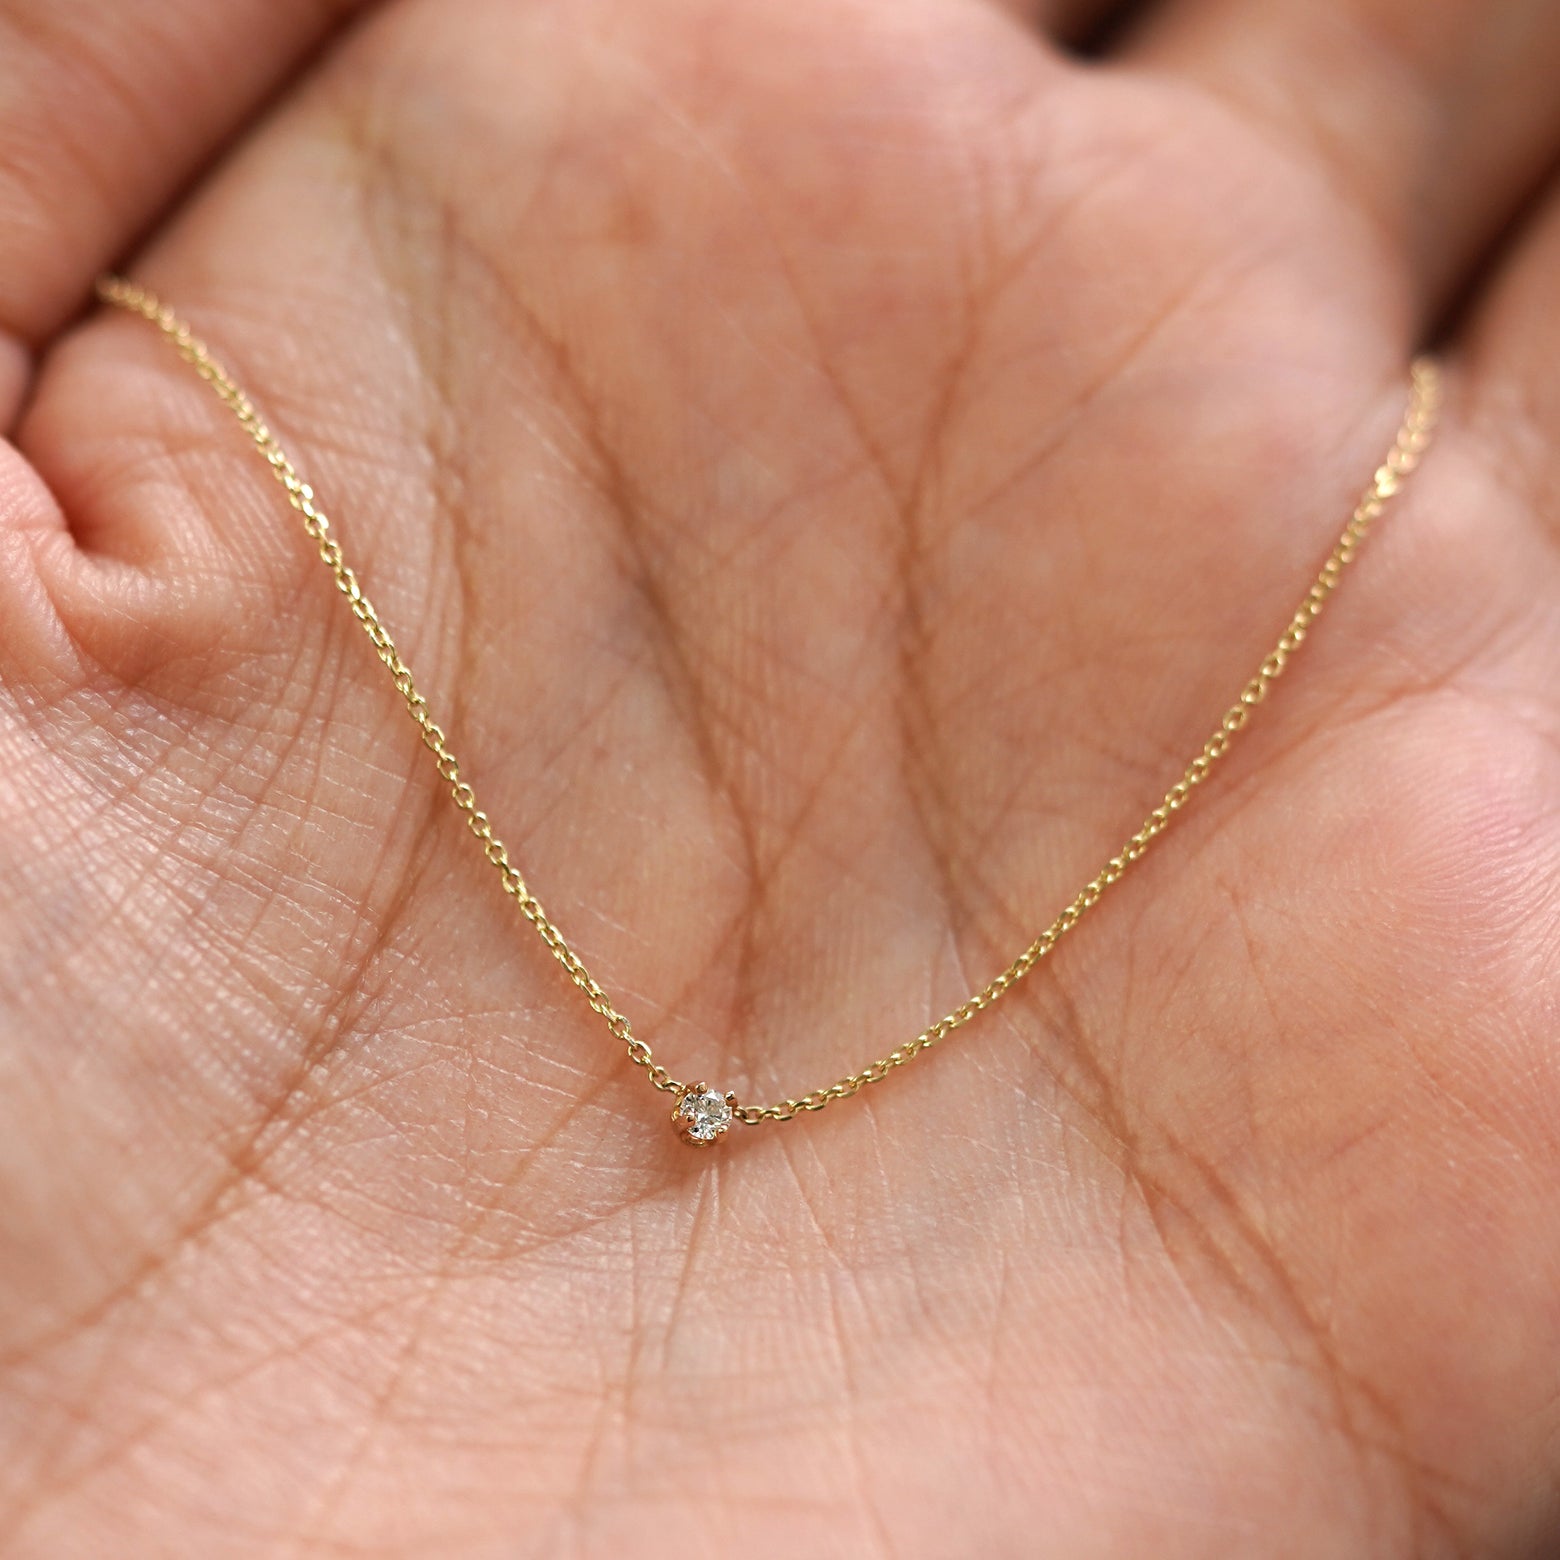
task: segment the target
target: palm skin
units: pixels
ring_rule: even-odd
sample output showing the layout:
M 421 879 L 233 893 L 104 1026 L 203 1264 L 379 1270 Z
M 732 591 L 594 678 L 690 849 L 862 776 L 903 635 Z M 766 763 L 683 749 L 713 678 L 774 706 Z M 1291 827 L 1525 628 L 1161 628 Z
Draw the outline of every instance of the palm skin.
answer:
M 1560 1523 L 1560 1138 L 1555 489 L 1537 361 L 1554 299 L 1542 220 L 1475 298 L 1451 347 L 1445 432 L 1217 779 L 1030 980 L 994 1012 L 857 1100 L 696 1153 L 497 889 L 373 657 L 237 427 L 145 326 L 119 317 L 48 329 L 0 486 L 0 1178 L 0 1550 L 9 1555 L 1527 1555 Z M 1273 641 L 1397 426 L 1410 349 L 1481 247 L 1473 219 L 1432 246 L 1363 203 L 1331 164 L 1199 82 L 1191 42 L 1142 31 L 1136 68 L 1067 65 L 1011 18 L 979 5 L 461 4 L 387 6 L 316 56 L 130 264 L 212 340 L 300 461 L 529 881 L 672 1072 L 766 1101 L 824 1083 L 900 1043 L 1007 962 L 1137 826 Z

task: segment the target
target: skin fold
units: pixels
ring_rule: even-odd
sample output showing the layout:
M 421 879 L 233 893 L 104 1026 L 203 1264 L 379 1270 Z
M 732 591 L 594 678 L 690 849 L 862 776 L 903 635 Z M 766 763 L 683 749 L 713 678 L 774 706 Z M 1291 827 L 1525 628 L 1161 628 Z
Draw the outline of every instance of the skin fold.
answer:
M 1131 11 L 954 0 L 414 0 L 352 8 L 307 0 L 0 0 L 0 1197 L 0 1555 L 270 1557 L 1540 1557 L 1560 1546 L 1560 881 L 1560 9 L 1542 0 L 1166 0 Z M 214 346 L 300 463 L 528 882 L 672 1073 L 764 1102 L 825 1084 L 903 1042 L 1006 964 L 1131 834 L 1272 646 L 1398 427 L 1411 353 L 1433 341 L 1447 367 L 1443 431 L 1217 777 L 1032 977 L 993 1011 L 856 1100 L 694 1151 L 505 896 L 447 800 L 388 679 L 234 419 L 145 323 L 91 307 L 92 278 L 111 264 L 155 288 Z

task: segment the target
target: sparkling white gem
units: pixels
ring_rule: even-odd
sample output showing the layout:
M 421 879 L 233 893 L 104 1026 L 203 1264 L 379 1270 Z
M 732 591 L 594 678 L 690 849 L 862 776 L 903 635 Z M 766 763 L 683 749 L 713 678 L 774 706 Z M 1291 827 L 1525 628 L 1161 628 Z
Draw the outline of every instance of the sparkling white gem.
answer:
M 674 1110 L 674 1117 L 687 1138 L 698 1143 L 711 1143 L 730 1126 L 734 1118 L 733 1100 L 701 1084 L 681 1096 Z

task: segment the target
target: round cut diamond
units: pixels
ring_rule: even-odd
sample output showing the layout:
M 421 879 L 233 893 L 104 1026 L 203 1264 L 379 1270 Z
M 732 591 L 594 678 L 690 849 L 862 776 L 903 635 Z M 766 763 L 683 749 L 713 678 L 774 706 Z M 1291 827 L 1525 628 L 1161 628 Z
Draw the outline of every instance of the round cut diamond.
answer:
M 728 1128 L 734 1118 L 732 1102 L 725 1096 L 700 1084 L 682 1096 L 677 1105 L 674 1114 L 685 1136 L 696 1142 L 704 1143 L 711 1142 Z

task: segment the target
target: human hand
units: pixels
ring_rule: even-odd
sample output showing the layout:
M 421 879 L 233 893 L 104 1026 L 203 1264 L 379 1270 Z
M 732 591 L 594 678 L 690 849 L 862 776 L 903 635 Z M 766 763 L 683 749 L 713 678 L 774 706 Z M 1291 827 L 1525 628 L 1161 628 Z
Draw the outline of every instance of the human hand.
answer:
M 0 477 L 0 1548 L 9 1555 L 1520 1556 L 1560 1523 L 1560 719 L 1559 204 L 1534 197 L 1560 143 L 1560 11 L 1523 0 L 1161 0 L 1096 64 L 1066 59 L 1041 33 L 1092 25 L 1087 3 L 1038 19 L 972 0 L 387 4 L 330 35 L 319 4 L 7 0 L 0 8 L 0 397 L 13 438 Z M 1413 347 L 1454 303 L 1444 431 L 1246 736 L 1165 837 L 1016 993 L 939 1049 L 848 1103 L 695 1152 L 497 888 L 372 654 L 234 421 L 142 322 L 70 315 L 137 232 L 151 235 L 128 264 L 211 340 L 299 460 L 528 880 L 666 1065 L 761 1102 L 826 1083 L 911 1036 L 1009 961 L 1138 824 L 1269 649 L 1394 433 Z

